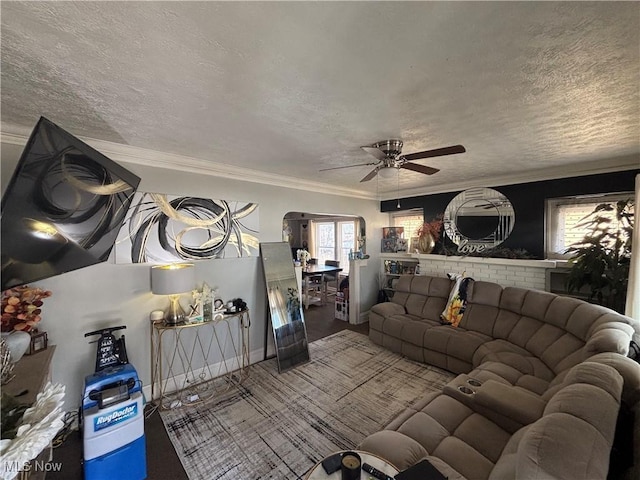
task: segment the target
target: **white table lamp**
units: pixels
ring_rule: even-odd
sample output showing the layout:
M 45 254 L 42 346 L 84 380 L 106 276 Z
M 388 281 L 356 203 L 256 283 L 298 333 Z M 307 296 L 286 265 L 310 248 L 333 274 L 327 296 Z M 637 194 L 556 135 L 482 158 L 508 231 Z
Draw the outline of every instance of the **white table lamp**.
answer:
M 173 325 L 184 322 L 187 316 L 179 301 L 181 293 L 191 292 L 196 287 L 195 268 L 193 264 L 170 264 L 172 265 L 153 266 L 151 269 L 151 283 L 152 293 L 158 295 L 170 295 L 170 305 L 165 311 L 165 315 L 164 319 L 166 324 Z

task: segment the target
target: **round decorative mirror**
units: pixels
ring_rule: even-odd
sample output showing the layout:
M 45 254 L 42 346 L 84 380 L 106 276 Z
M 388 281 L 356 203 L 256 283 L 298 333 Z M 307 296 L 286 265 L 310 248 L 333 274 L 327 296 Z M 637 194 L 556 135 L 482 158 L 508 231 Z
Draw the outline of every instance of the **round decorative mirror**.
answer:
M 495 190 L 488 188 L 474 188 L 463 191 L 451 200 L 445 211 L 443 221 L 446 234 L 458 247 L 458 252 L 466 254 L 482 252 L 495 247 L 502 243 L 510 234 L 515 223 L 515 212 L 507 197 Z

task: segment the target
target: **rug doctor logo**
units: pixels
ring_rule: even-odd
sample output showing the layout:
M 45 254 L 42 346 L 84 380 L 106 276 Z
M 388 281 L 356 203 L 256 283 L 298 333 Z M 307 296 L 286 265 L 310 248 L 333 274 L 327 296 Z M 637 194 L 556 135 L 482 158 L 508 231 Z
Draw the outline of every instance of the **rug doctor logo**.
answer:
M 107 428 L 136 416 L 138 412 L 137 403 L 133 403 L 107 414 L 94 418 L 94 431 L 98 431 Z

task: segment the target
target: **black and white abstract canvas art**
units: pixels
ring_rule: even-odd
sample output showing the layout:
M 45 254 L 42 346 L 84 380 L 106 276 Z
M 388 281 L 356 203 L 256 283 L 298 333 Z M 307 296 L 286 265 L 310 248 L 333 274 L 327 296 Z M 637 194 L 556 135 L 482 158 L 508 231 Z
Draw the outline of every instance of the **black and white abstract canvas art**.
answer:
M 120 232 L 116 246 L 116 263 L 144 263 L 163 264 L 181 261 L 191 261 L 218 258 L 232 258 L 258 255 L 259 243 L 259 228 L 258 205 L 255 203 L 141 192 L 136 192 L 125 222 Z

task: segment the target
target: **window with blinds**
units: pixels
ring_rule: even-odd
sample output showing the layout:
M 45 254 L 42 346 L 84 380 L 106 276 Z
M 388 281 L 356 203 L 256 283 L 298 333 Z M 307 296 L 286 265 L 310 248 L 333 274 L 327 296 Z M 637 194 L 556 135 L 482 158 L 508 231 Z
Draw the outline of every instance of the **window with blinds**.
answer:
M 320 265 L 324 265 L 326 260 L 338 260 L 344 274 L 348 274 L 349 270 L 349 254 L 357 250 L 356 221 L 313 221 L 312 226 L 315 230 L 315 241 L 313 254 Z
M 546 258 L 556 259 L 570 258 L 570 255 L 564 253 L 571 245 L 580 242 L 591 231 L 590 227 L 581 226 L 587 216 L 591 214 L 598 205 L 605 203 L 614 203 L 618 201 L 633 198 L 633 192 L 613 194 L 599 196 L 554 198 L 547 200 L 545 212 L 546 220 L 546 243 L 545 248 Z M 614 223 L 616 220 L 615 211 L 608 212 L 604 211 L 599 213 L 602 216 L 609 217 Z M 612 223 L 612 229 L 616 225 Z
M 391 226 L 396 227 L 404 227 L 404 238 L 407 239 L 417 236 L 417 230 L 421 227 L 424 222 L 424 219 L 422 210 L 412 210 L 391 214 Z

